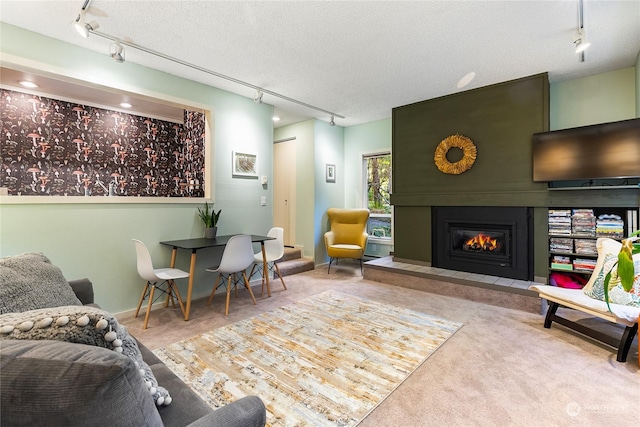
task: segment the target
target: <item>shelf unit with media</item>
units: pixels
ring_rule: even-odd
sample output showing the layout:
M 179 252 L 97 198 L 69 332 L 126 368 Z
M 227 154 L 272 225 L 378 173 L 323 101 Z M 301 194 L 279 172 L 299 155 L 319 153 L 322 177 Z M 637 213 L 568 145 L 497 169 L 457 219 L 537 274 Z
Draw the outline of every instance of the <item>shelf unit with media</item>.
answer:
M 593 273 L 598 255 L 596 244 L 598 238 L 606 236 L 620 241 L 638 228 L 638 209 L 615 207 L 593 208 L 554 208 L 548 210 L 549 238 L 549 267 L 550 275 L 554 272 L 569 274 L 576 274 L 588 279 Z

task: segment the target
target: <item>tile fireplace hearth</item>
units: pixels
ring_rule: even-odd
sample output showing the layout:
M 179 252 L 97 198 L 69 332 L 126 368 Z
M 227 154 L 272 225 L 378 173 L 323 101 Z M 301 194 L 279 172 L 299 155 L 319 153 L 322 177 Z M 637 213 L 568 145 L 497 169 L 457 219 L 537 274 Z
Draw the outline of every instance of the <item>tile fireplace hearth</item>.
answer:
M 544 307 L 541 300 L 536 292 L 527 289 L 536 282 L 445 269 L 424 265 L 419 265 L 397 260 L 391 256 L 370 260 L 364 264 L 364 278 L 370 280 L 413 289 L 485 303 L 507 308 L 517 309 L 538 314 L 542 314 Z

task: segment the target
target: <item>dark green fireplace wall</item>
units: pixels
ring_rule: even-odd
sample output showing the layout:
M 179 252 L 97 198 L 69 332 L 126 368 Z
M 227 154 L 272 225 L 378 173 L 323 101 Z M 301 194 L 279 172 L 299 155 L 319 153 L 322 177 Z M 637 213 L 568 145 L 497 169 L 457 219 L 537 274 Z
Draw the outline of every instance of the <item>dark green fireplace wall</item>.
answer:
M 532 178 L 532 156 L 531 137 L 533 133 L 549 130 L 549 86 L 547 74 L 533 76 L 395 108 L 392 113 L 393 133 L 392 145 L 393 175 L 392 203 L 394 207 L 394 255 L 400 258 L 431 262 L 431 206 L 546 206 L 547 183 L 533 183 Z M 461 134 L 471 139 L 477 147 L 477 160 L 471 169 L 459 175 L 450 175 L 440 172 L 435 165 L 433 156 L 437 146 L 444 138 L 456 134 Z M 546 275 L 546 239 L 536 239 L 535 246 L 536 259 L 544 260 L 541 270 L 536 275 Z M 534 222 L 539 228 L 547 211 L 536 209 Z M 450 161 L 456 161 L 455 153 L 451 150 Z

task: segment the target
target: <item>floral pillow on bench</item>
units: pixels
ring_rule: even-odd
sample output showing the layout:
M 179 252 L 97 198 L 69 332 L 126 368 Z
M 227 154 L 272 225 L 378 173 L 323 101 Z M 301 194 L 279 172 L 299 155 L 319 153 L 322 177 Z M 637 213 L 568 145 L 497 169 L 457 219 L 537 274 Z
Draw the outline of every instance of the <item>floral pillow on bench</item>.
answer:
M 634 280 L 632 288 L 630 292 L 626 292 L 623 288 L 617 273 L 617 265 L 618 255 L 622 246 L 621 242 L 608 238 L 599 238 L 597 241 L 598 259 L 593 273 L 583 290 L 586 295 L 597 300 L 605 301 L 604 290 L 605 278 L 608 272 L 611 271 L 608 294 L 610 303 L 640 307 L 640 254 L 633 255 L 634 267 Z

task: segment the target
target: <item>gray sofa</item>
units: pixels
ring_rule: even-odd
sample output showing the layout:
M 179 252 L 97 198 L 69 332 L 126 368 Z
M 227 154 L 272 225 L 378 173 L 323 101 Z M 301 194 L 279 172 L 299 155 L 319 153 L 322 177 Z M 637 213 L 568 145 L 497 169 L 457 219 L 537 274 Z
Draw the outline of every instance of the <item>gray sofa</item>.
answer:
M 4 427 L 23 425 L 34 426 L 87 426 L 208 426 L 241 427 L 264 426 L 266 421 L 266 411 L 262 400 L 255 396 L 245 397 L 214 411 L 147 348 L 138 342 L 144 360 L 150 367 L 159 384 L 171 392 L 172 404 L 156 406 L 131 358 L 105 348 L 61 341 L 41 340 L 2 340 L 0 344 L 0 424 Z M 92 284 L 87 278 L 69 282 L 78 299 L 85 305 L 95 305 Z

